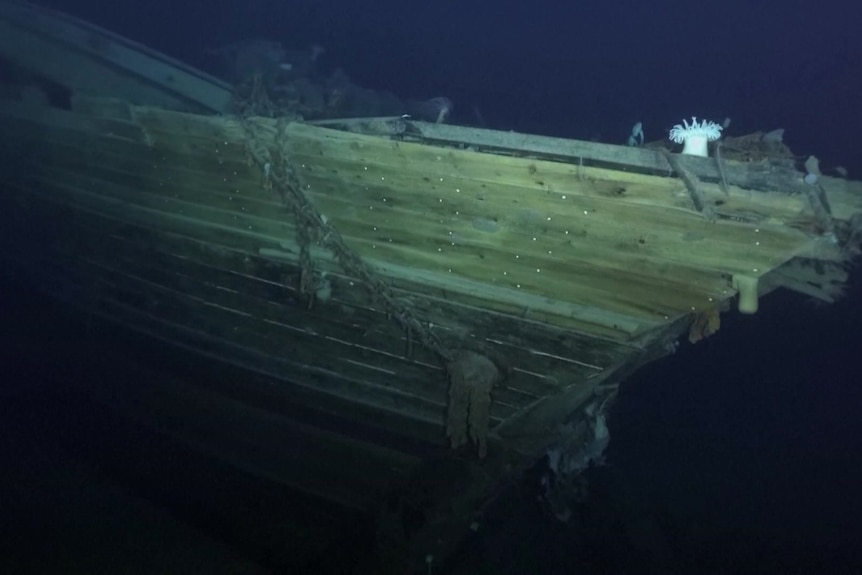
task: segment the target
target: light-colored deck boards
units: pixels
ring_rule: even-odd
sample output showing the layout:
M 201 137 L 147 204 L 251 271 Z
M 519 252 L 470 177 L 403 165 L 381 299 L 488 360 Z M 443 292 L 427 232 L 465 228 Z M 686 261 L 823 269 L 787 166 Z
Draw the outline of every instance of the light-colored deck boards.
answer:
M 738 273 L 760 275 L 807 248 L 809 237 L 776 221 L 775 214 L 755 232 L 751 226 L 729 221 L 707 222 L 673 195 L 680 183 L 674 179 L 614 172 L 550 162 L 543 162 L 364 137 L 307 126 L 288 125 L 287 136 L 311 198 L 362 256 L 531 293 L 554 300 L 574 302 L 624 315 L 646 323 L 703 308 L 733 294 L 724 275 Z M 261 190 L 259 168 L 243 164 L 244 148 L 235 142 L 239 130 L 237 122 L 143 111 L 135 114 L 153 146 L 136 167 L 127 149 L 124 161 L 110 157 L 109 141 L 102 158 L 109 170 L 129 171 L 128 178 L 172 205 L 168 208 L 192 221 L 235 228 L 291 242 L 292 226 L 286 223 L 273 193 Z M 800 210 L 800 198 L 788 200 L 780 194 L 753 194 L 760 201 L 767 197 L 786 216 Z M 155 209 L 158 201 L 133 193 L 127 200 Z M 71 169 L 82 160 L 67 150 Z M 492 232 L 481 230 L 483 223 L 496 229 Z M 81 152 L 92 161 L 93 152 Z
M 436 269 L 448 271 L 453 269 L 454 251 L 467 252 L 475 240 L 470 237 L 481 236 L 482 232 L 472 229 L 470 213 L 466 213 L 466 203 L 449 207 L 449 218 L 438 218 L 440 209 L 434 203 L 441 203 L 440 195 L 409 192 L 419 185 L 429 186 L 430 182 L 408 182 L 398 173 L 408 171 L 392 169 L 392 173 L 380 180 L 390 182 L 384 186 L 375 181 L 365 187 L 330 185 L 332 192 L 326 195 L 326 184 L 331 173 L 324 168 L 324 181 L 318 186 L 316 181 L 310 188 L 310 193 L 346 237 L 361 238 L 373 233 L 377 237 L 364 243 L 388 249 L 379 243 L 395 244 L 386 256 L 402 262 L 409 261 L 419 264 L 423 256 L 432 262 L 436 260 Z M 593 220 L 599 240 L 583 246 L 580 253 L 565 245 L 567 261 L 583 259 L 582 253 L 592 255 L 594 261 L 602 270 L 611 267 L 632 272 L 643 260 L 641 253 L 653 251 L 669 251 L 669 248 L 651 249 L 650 244 L 661 245 L 661 241 L 650 242 L 655 230 L 670 229 L 667 233 L 679 235 L 671 242 L 664 242 L 675 249 L 673 256 L 684 261 L 681 255 L 693 252 L 679 237 L 692 237 L 693 241 L 704 240 L 710 248 L 698 252 L 698 257 L 703 267 L 726 273 L 741 272 L 755 273 L 754 269 L 767 269 L 784 261 L 793 255 L 796 243 L 806 240 L 800 232 L 784 228 L 769 230 L 761 229 L 761 235 L 750 240 L 751 248 L 743 254 L 749 258 L 733 267 L 731 256 L 740 257 L 739 243 L 746 240 L 737 237 L 751 230 L 735 223 L 710 224 L 697 215 L 691 215 L 689 224 L 679 226 L 680 214 L 678 210 L 659 208 L 658 214 L 664 216 L 659 223 L 643 216 L 649 214 L 650 206 L 639 206 L 638 221 L 643 222 L 641 235 L 627 225 L 615 223 L 613 219 L 594 217 L 597 209 L 589 205 L 585 210 L 580 205 L 574 213 L 575 218 Z M 550 261 L 546 251 L 528 255 L 520 262 L 494 260 L 486 262 L 478 262 L 479 258 L 486 259 L 491 247 L 497 247 L 503 258 L 511 258 L 512 254 L 518 255 L 515 249 L 527 249 L 533 245 L 542 250 L 547 247 L 547 242 L 538 241 L 531 228 L 523 232 L 507 230 L 505 225 L 493 235 L 511 239 L 501 242 L 495 237 L 490 241 L 485 237 L 477 248 L 483 250 L 480 254 L 473 253 L 474 260 L 461 263 L 473 273 L 483 265 L 496 273 L 509 272 L 505 266 L 512 266 L 511 286 L 521 285 L 523 289 L 535 284 L 535 269 L 546 269 L 558 262 Z M 558 225 L 555 230 L 552 224 L 563 221 L 564 217 L 551 217 L 530 209 L 515 223 L 523 229 L 543 225 L 542 233 L 557 233 L 566 242 L 569 229 Z M 705 305 L 709 298 L 720 298 L 727 282 L 716 282 L 710 293 L 692 297 L 680 294 L 682 310 Z M 369 209 L 362 209 L 362 200 L 352 196 L 350 192 L 362 188 L 375 197 L 365 203 Z M 675 263 L 672 257 L 663 266 L 658 262 L 663 284 L 667 284 L 674 275 L 668 272 L 668 264 Z M 640 253 L 638 258 L 614 262 L 627 254 L 621 254 L 626 248 Z M 778 241 L 779 255 L 770 254 L 769 247 L 776 234 L 785 242 Z M 495 278 L 492 272 L 482 276 L 470 276 L 481 281 L 503 281 L 507 278 Z M 492 213 L 493 218 L 487 218 L 499 224 L 506 221 L 504 213 Z M 624 231 L 628 236 L 628 245 L 609 242 L 619 238 Z M 429 244 L 425 255 L 416 251 L 411 246 Z M 310 180 L 315 179 L 315 169 L 301 173 Z M 721 247 L 730 244 L 710 258 L 711 247 Z M 484 210 L 500 203 L 482 200 Z M 562 280 L 567 290 L 572 283 L 569 277 Z M 518 267 L 530 270 L 518 277 Z M 654 310 L 660 314 L 666 314 L 669 308 Z M 690 278 L 684 278 L 683 285 L 691 286 Z M 712 235 L 719 235 L 723 241 L 715 242 Z M 345 204 L 339 208 L 333 208 L 339 200 Z M 548 283 L 543 279 L 541 286 L 547 291 Z M 538 291 L 552 298 L 557 294 Z M 625 201 L 611 200 L 612 204 L 619 205 Z M 312 148 L 308 153 L 310 159 L 316 153 Z M 728 226 L 735 229 L 720 234 Z M 654 292 L 669 293 L 666 289 L 662 291 L 651 288 Z M 598 288 L 603 291 L 610 288 L 605 285 Z M 355 219 L 362 219 L 360 223 L 352 224 Z M 637 301 L 645 301 L 638 293 Z M 454 242 L 460 249 L 452 250 Z M 373 181 L 378 174 L 368 176 Z M 405 191 L 394 192 L 390 187 Z M 331 209 L 326 210 L 327 198 Z M 581 283 L 586 283 L 585 278 L 580 276 Z M 351 219 L 341 216 L 346 212 Z M 586 230 L 575 230 L 581 235 Z M 545 213 L 552 213 L 550 206 Z M 704 271 L 698 270 L 697 274 L 702 275 Z M 559 210 L 559 204 L 552 209 Z M 462 197 L 470 196 L 465 192 Z M 789 234 L 791 241 L 786 241 Z M 588 221 L 584 227 L 591 225 Z
M 660 321 L 663 315 L 670 315 L 709 304 L 709 300 L 699 294 L 688 295 L 693 284 L 683 284 L 616 270 L 584 267 L 576 261 L 563 266 L 558 274 L 553 274 L 555 263 L 544 261 L 539 265 L 549 265 L 551 274 L 538 278 L 529 262 L 518 265 L 516 256 L 510 269 L 502 268 L 507 274 L 499 274 L 505 254 L 498 254 L 497 262 L 491 257 L 477 258 L 478 262 L 462 270 L 458 275 L 516 290 L 521 289 L 542 296 L 599 308 L 649 321 Z M 124 217 L 139 218 L 142 214 L 132 212 L 138 208 L 150 213 L 157 219 L 160 213 L 169 218 L 181 219 L 189 230 L 201 226 L 217 229 L 245 231 L 269 238 L 276 245 L 293 244 L 292 226 L 285 221 L 270 220 L 251 215 L 244 210 L 230 211 L 212 208 L 205 204 L 133 190 L 124 192 L 119 184 L 106 184 L 94 177 L 67 172 L 58 175 L 54 183 L 62 182 L 64 192 L 74 194 L 75 201 L 96 210 L 111 209 Z M 379 242 L 358 240 L 347 231 L 347 240 L 359 253 L 392 263 L 435 271 L 443 275 L 458 270 L 446 259 L 441 260 L 438 252 L 430 252 L 392 244 L 386 241 Z M 44 170 L 36 177 L 47 183 L 51 171 Z M 650 293 L 662 298 L 665 303 L 648 300 Z M 715 299 L 720 297 L 719 287 L 714 289 Z M 724 285 L 724 281 L 717 277 L 716 285 Z M 641 278 L 647 283 L 642 289 Z
M 639 272 L 636 258 L 632 258 L 628 271 L 609 268 L 603 258 L 598 258 L 600 266 L 586 267 L 577 258 L 568 263 L 545 259 L 530 261 L 529 252 L 521 263 L 508 252 L 497 253 L 497 259 L 483 257 L 478 265 L 469 262 L 465 275 L 475 280 L 500 284 L 510 288 L 530 290 L 537 294 L 562 299 L 635 317 L 648 322 L 708 306 L 725 295 L 726 281 L 718 272 L 713 276 L 712 285 L 704 290 L 693 277 L 687 282 L 673 282 L 674 276 L 666 273 L 657 278 Z M 180 215 L 191 225 L 202 224 L 219 227 L 241 229 L 271 237 L 282 237 L 284 243 L 292 240 L 292 227 L 284 222 L 250 215 L 254 212 L 280 215 L 276 204 L 225 192 L 212 192 L 207 189 L 186 188 L 184 174 L 174 175 L 158 168 L 152 170 L 147 193 L 137 188 L 125 194 L 119 184 L 105 187 L 100 184 L 99 171 L 111 169 L 94 165 L 85 176 L 67 172 L 59 178 L 67 185 L 81 178 L 81 193 L 88 194 L 101 186 L 112 200 Z M 391 246 L 389 242 L 371 243 L 354 240 L 352 245 L 360 247 L 360 253 L 392 262 L 435 270 L 442 274 L 451 273 L 450 260 L 445 258 L 441 261 L 438 252 L 413 251 L 410 247 Z M 228 196 L 241 205 L 240 209 L 220 210 L 211 206 Z M 536 277 L 536 261 L 549 273 L 559 266 L 559 274 Z M 124 181 L 124 173 L 102 175 Z M 446 246 L 451 250 L 464 251 L 464 246 Z M 349 239 L 352 230 L 346 224 L 343 228 Z M 502 269 L 509 278 L 495 277 Z M 697 279 L 709 277 L 707 273 L 699 272 Z M 99 199 L 91 199 L 96 207 Z M 56 159 L 55 164 L 66 163 Z M 655 302 L 654 297 L 664 298 Z
M 77 208 L 93 211 L 128 222 L 189 235 L 218 244 L 230 237 L 233 246 L 245 249 L 252 254 L 268 246 L 276 252 L 295 255 L 292 226 L 284 223 L 284 234 L 277 230 L 277 235 L 267 235 L 259 233 L 254 225 L 242 225 L 247 217 L 226 213 L 220 217 L 228 223 L 190 217 L 181 210 L 165 208 L 172 202 L 159 198 L 155 200 L 156 208 L 151 208 L 138 204 L 136 209 L 128 209 L 128 202 L 115 198 L 119 184 L 108 185 L 97 180 L 91 181 L 84 188 L 70 185 L 68 173 L 53 181 L 60 194 L 74 194 Z M 612 336 L 616 330 L 636 330 L 637 326 L 627 327 L 627 320 L 623 317 L 616 318 L 597 309 L 594 314 L 589 309 L 545 302 L 510 290 L 481 290 L 470 288 L 474 296 L 467 297 L 466 302 L 485 308 L 498 309 L 504 312 L 520 314 L 531 309 L 533 319 L 586 329 L 597 322 L 613 328 L 602 333 Z M 433 283 L 435 290 L 451 290 L 464 283 L 451 278 L 423 275 L 423 284 Z M 101 188 L 109 188 L 108 199 L 94 192 Z M 138 190 L 130 192 L 129 198 L 147 197 Z M 413 289 L 421 292 L 427 288 L 418 282 L 413 282 Z M 411 281 L 411 275 L 405 272 L 397 279 Z M 314 257 L 331 258 L 317 249 Z M 378 260 L 375 266 L 385 269 L 388 264 Z M 485 292 L 495 293 L 491 300 Z M 40 177 L 46 177 L 42 170 Z
M 513 190 L 517 198 L 533 200 L 535 192 L 543 192 L 556 198 L 566 194 L 569 198 L 586 197 L 609 200 L 629 206 L 673 206 L 671 195 L 679 196 L 675 203 L 690 211 L 681 182 L 675 178 L 652 176 L 590 167 L 584 168 L 563 163 L 483 154 L 465 150 L 446 149 L 337 132 L 299 124 L 291 124 L 287 129 L 289 142 L 293 142 L 292 152 L 298 159 L 307 160 L 309 166 L 323 167 L 323 178 L 335 182 L 336 193 L 345 194 L 340 186 L 358 178 L 379 177 L 388 178 L 420 174 L 423 189 L 418 192 L 427 198 L 427 188 L 444 193 L 460 184 L 478 186 L 478 190 L 461 190 L 487 194 L 489 189 Z M 753 193 L 732 188 L 728 197 L 715 184 L 703 183 L 703 191 L 708 200 L 721 203 L 718 212 L 729 214 L 767 213 L 770 218 L 793 218 L 806 209 L 805 199 L 799 196 L 773 193 Z M 219 119 L 224 124 L 227 141 L 244 141 L 244 134 L 232 119 Z M 413 196 L 415 186 L 398 187 L 387 184 L 397 195 L 389 198 L 393 203 Z M 191 129 L 177 131 L 163 121 L 158 125 L 167 131 L 162 139 L 168 146 L 171 134 L 187 133 Z
M 398 162 L 364 168 L 361 158 L 336 158 L 329 154 L 318 160 L 319 166 L 311 166 L 299 172 L 302 177 L 323 185 L 325 181 L 338 181 L 327 169 L 354 170 L 352 174 L 342 176 L 343 189 L 336 182 L 318 191 L 313 184 L 310 192 L 340 196 L 359 206 L 380 209 L 391 205 L 416 212 L 429 220 L 438 218 L 437 222 L 472 221 L 477 218 L 490 219 L 511 230 L 522 230 L 527 233 L 538 230 L 562 234 L 584 230 L 597 235 L 596 248 L 617 248 L 621 242 L 636 241 L 644 236 L 696 233 L 737 248 L 747 241 L 737 236 L 741 227 L 721 221 L 711 226 L 692 210 L 674 206 L 670 191 L 682 187 L 675 180 L 653 177 L 657 184 L 669 191 L 664 202 L 641 203 L 629 201 L 627 197 L 610 198 L 600 195 L 585 195 L 577 190 L 584 186 L 573 178 L 568 191 L 546 191 L 518 185 L 515 181 L 502 178 L 493 187 L 458 175 L 438 175 L 448 169 L 460 171 L 465 161 L 483 162 L 486 173 L 492 173 L 498 164 L 492 161 L 525 161 L 517 158 L 502 158 L 458 150 L 447 152 L 447 158 L 458 153 L 468 159 L 451 159 L 452 166 L 434 168 L 434 161 L 412 162 L 400 168 Z M 300 159 L 310 164 L 314 159 L 314 151 L 298 145 Z M 392 226 L 423 223 L 394 218 Z M 670 255 L 680 257 L 691 250 L 686 248 Z M 315 173 L 325 162 L 324 174 L 317 178 Z M 401 144 L 400 149 L 407 146 L 424 147 L 416 144 Z M 616 243 L 608 244 L 608 239 L 618 238 Z M 781 233 L 799 234 L 795 229 Z M 513 240 L 519 243 L 524 238 L 518 237 Z M 427 155 L 434 151 L 422 150 Z
M 236 119 L 228 117 L 210 117 L 172 112 L 144 107 L 131 107 L 126 104 L 98 100 L 84 107 L 82 115 L 46 108 L 37 116 L 29 108 L 10 102 L 4 111 L 8 114 L 3 121 L 11 119 L 18 107 L 17 116 L 26 118 L 28 122 L 49 126 L 63 125 L 80 130 L 87 126 L 116 127 L 116 132 L 134 133 L 144 127 L 146 133 L 162 132 L 160 141 L 150 141 L 159 146 L 170 146 L 177 142 L 182 146 L 198 146 L 209 152 L 218 153 L 218 148 L 213 149 L 212 142 L 222 142 L 222 146 L 243 148 L 244 133 Z M 503 161 L 494 173 L 507 180 L 525 178 L 535 186 L 537 181 L 542 181 L 546 189 L 556 189 L 560 179 L 568 183 L 574 175 L 595 182 L 595 194 L 615 194 L 616 182 L 627 182 L 627 195 L 635 200 L 650 199 L 661 192 L 652 176 L 591 167 L 582 168 L 566 163 L 511 157 L 511 173 Z M 770 214 L 791 217 L 793 212 L 788 213 L 780 204 L 798 205 L 802 198 L 784 194 L 743 191 L 736 193 L 737 188 L 731 186 L 731 194 L 728 198 L 713 184 L 704 183 L 703 187 L 707 198 L 724 202 L 723 208 L 730 210 L 737 209 L 742 212 L 759 211 L 758 206 L 766 206 Z M 821 183 L 827 192 L 834 217 L 843 221 L 862 210 L 862 182 L 823 176 Z M 392 144 L 384 138 L 373 138 L 300 124 L 290 124 L 289 131 L 307 142 L 315 140 L 330 142 L 359 141 Z M 276 121 L 253 119 L 254 123 L 261 128 L 262 133 L 272 135 L 276 130 Z M 530 175 L 522 168 L 533 164 L 538 170 Z M 429 146 L 420 146 L 425 149 L 451 151 L 451 148 L 436 148 Z M 661 178 L 673 183 L 680 184 L 675 178 Z M 566 145 L 592 145 L 567 141 Z M 622 153 L 628 150 L 614 146 Z M 639 189 L 640 182 L 649 184 Z M 611 183 L 602 187 L 600 182 Z M 498 160 L 506 157 L 492 156 Z
M 174 173 L 157 164 L 142 165 L 140 169 L 149 171 L 149 178 L 142 178 L 140 172 L 120 170 L 114 173 L 116 164 L 108 157 L 102 157 L 103 162 L 88 167 L 87 173 L 95 175 L 104 170 L 108 170 L 104 177 L 126 180 L 145 186 L 153 193 L 162 193 L 166 198 L 161 202 L 178 202 L 175 208 L 185 214 L 191 214 L 193 206 L 182 206 L 183 202 L 198 203 L 207 210 L 220 205 L 230 210 L 230 214 L 216 219 L 251 229 L 259 228 L 264 222 L 252 222 L 252 214 L 259 214 L 266 219 L 277 218 L 285 219 L 280 207 L 269 199 L 259 199 L 253 194 L 243 193 L 250 185 L 246 182 L 231 182 L 227 176 L 215 185 L 210 181 L 204 180 L 198 188 L 194 186 L 195 175 L 200 174 L 194 171 Z M 457 242 L 456 250 L 465 251 L 474 240 L 469 236 L 487 234 L 469 227 L 458 237 L 447 235 L 431 247 L 434 256 L 439 257 L 438 249 L 449 249 Z M 417 219 L 412 234 L 404 238 L 393 238 L 385 235 L 386 229 L 379 230 L 378 240 L 386 242 L 393 241 L 400 244 L 432 235 L 417 233 L 427 218 Z M 348 222 L 343 225 L 346 237 L 368 237 L 368 224 L 364 223 L 353 226 Z M 646 260 L 640 252 L 636 257 L 625 260 L 614 267 L 636 273 L 641 263 Z M 501 258 L 508 258 L 513 254 L 518 255 L 508 244 L 524 244 L 516 237 L 504 244 L 497 260 L 491 263 L 499 270 Z M 79 165 L 81 158 L 70 157 L 63 159 L 52 160 L 53 165 L 67 165 L 70 170 Z M 483 250 L 482 255 L 500 251 L 500 246 L 495 244 L 485 245 L 479 243 L 477 248 Z M 515 261 L 509 263 L 516 267 L 519 263 L 531 270 L 522 282 L 532 279 L 533 264 L 525 258 L 523 263 Z M 553 259 L 548 262 L 534 254 L 536 266 L 555 265 Z M 603 266 L 607 266 L 614 251 L 609 251 L 607 257 L 598 256 Z M 675 278 L 666 263 L 663 270 L 665 278 Z M 690 285 L 697 276 L 692 273 L 690 278 L 684 278 L 684 285 Z M 134 201 L 146 201 L 144 197 L 138 198 L 138 193 L 132 193 Z M 272 220 L 277 228 L 283 228 L 282 221 Z M 505 279 L 491 276 L 490 281 L 501 281 Z M 408 212 L 402 217 L 413 218 L 415 214 Z M 516 233 L 502 231 L 501 236 Z M 407 234 L 406 230 L 399 229 L 402 235 Z M 578 259 L 576 253 L 571 255 L 574 260 Z M 519 283 L 517 278 L 509 283 Z M 565 237 L 565 230 L 560 237 Z
M 143 186 L 123 194 L 120 184 L 108 185 L 97 176 L 101 175 L 109 179 L 121 182 L 127 177 L 125 169 L 114 173 L 113 163 L 109 161 L 93 162 L 83 174 L 72 172 L 84 158 L 72 159 L 55 150 L 43 150 L 48 155 L 42 159 L 34 158 L 36 162 L 44 160 L 40 172 L 36 177 L 50 177 L 48 173 L 51 166 L 65 165 L 69 168 L 56 177 L 68 188 L 71 180 L 82 182 L 78 193 L 89 194 L 99 187 L 111 199 L 108 204 L 115 203 L 115 209 L 122 210 L 122 202 L 149 205 L 152 209 L 169 210 L 175 216 L 194 224 L 198 220 L 201 225 L 226 229 L 230 227 L 260 234 L 261 221 L 255 222 L 244 208 L 219 214 L 210 204 L 219 204 L 213 199 L 220 197 L 238 198 L 237 194 L 211 192 L 209 188 L 198 191 L 186 187 L 184 178 L 167 173 L 157 167 L 149 169 L 150 179 L 139 180 L 140 174 L 132 170 L 132 182 Z M 281 221 L 272 221 L 270 239 L 280 237 L 293 238 L 292 226 Z M 257 208 L 284 218 L 281 206 L 266 200 Z M 180 198 L 191 197 L 201 205 L 182 205 Z M 254 207 L 259 200 L 242 198 L 244 205 Z M 83 201 L 97 207 L 100 200 L 96 198 Z M 157 195 L 151 197 L 140 189 L 154 190 Z M 276 245 L 281 241 L 273 240 Z M 64 148 L 65 152 L 73 153 Z
M 784 261 L 794 253 L 794 246 L 778 242 L 779 255 L 768 254 L 773 235 L 791 235 L 792 245 L 801 240 L 800 232 L 767 223 L 761 227 L 761 235 L 756 239 L 744 239 L 743 226 L 725 222 L 710 225 L 696 214 L 687 219 L 679 213 L 692 211 L 675 207 L 665 198 L 662 208 L 655 195 L 665 195 L 680 187 L 675 179 L 622 173 L 621 180 L 626 186 L 625 198 L 608 196 L 608 189 L 621 184 L 611 181 L 600 181 L 599 177 L 612 177 L 614 172 L 592 168 L 591 176 L 582 180 L 571 172 L 576 167 L 550 162 L 540 162 L 543 170 L 558 178 L 565 176 L 568 189 L 561 191 L 546 183 L 538 189 L 523 189 L 524 184 L 534 188 L 539 172 L 529 173 L 536 162 L 518 158 L 504 158 L 465 151 L 436 149 L 428 146 L 369 139 L 358 145 L 339 134 L 326 133 L 327 137 L 320 142 L 304 140 L 295 147 L 303 152 L 296 155 L 311 162 L 324 156 L 328 164 L 322 168 L 328 180 L 338 168 L 336 153 L 344 154 L 348 168 L 356 169 L 357 160 L 365 164 L 362 169 L 370 168 L 371 174 L 354 174 L 358 179 L 388 181 L 387 186 L 368 187 L 369 194 L 376 196 L 378 211 L 388 201 L 387 208 L 406 210 L 392 215 L 397 231 L 408 231 L 413 241 L 435 236 L 417 230 L 417 225 L 440 215 L 441 194 L 430 194 L 416 187 L 443 189 L 431 176 L 419 176 L 421 181 L 409 181 L 424 172 L 436 177 L 442 160 L 451 174 L 438 178 L 457 178 L 453 185 L 462 183 L 466 186 L 486 185 L 483 180 L 496 185 L 498 190 L 476 192 L 487 197 L 480 200 L 484 214 L 470 214 L 468 203 L 447 205 L 448 221 L 461 224 L 458 233 L 450 229 L 437 240 L 443 245 L 455 234 L 464 243 L 472 230 L 465 225 L 483 217 L 501 224 L 504 233 L 496 233 L 493 243 L 509 254 L 515 245 L 525 245 L 525 238 L 517 235 L 507 240 L 514 233 L 509 228 L 524 228 L 527 235 L 539 226 L 545 234 L 590 234 L 597 239 L 584 247 L 590 254 L 602 249 L 598 257 L 612 265 L 611 257 L 628 247 L 637 245 L 638 251 L 673 261 L 682 260 L 693 251 L 678 237 L 695 238 L 687 241 L 705 240 L 708 244 L 727 245 L 727 251 L 720 251 L 710 258 L 710 250 L 697 250 L 700 267 L 729 267 L 729 250 L 744 261 L 728 271 L 752 273 L 753 269 L 769 268 Z M 777 194 L 736 194 L 737 202 L 746 198 L 770 199 L 770 217 L 774 222 L 777 215 L 790 216 L 804 209 L 803 199 Z M 337 186 L 332 195 L 360 207 L 367 198 L 353 198 L 350 193 L 360 188 L 354 186 Z M 392 161 L 393 147 L 411 151 L 404 155 L 405 162 Z M 740 243 L 758 245 L 739 257 Z M 516 189 L 497 202 L 505 186 Z M 574 207 L 564 205 L 563 197 L 572 197 Z M 470 190 L 465 187 L 459 194 L 464 198 L 470 198 Z M 319 197 L 324 193 L 312 186 L 311 195 Z M 631 270 L 631 262 L 623 261 L 618 267 Z M 528 205 L 513 209 L 506 201 Z M 309 127 L 291 125 L 290 129 L 301 131 Z M 743 209 L 751 212 L 756 206 L 750 202 Z M 675 241 L 666 241 L 669 234 L 678 234 Z M 315 178 L 312 168 L 302 176 Z M 212 148 L 205 152 L 211 155 L 222 153 Z M 544 250 L 546 242 L 533 242 Z M 664 237 L 655 235 L 656 230 L 666 232 Z M 440 234 L 440 222 L 436 220 L 436 232 Z M 445 200 L 453 204 L 451 192 Z M 404 221 L 409 222 L 409 230 L 404 230 Z M 519 180 L 533 180 L 516 186 Z M 179 132 L 186 133 L 195 131 L 187 128 Z M 160 138 L 167 143 L 171 138 Z

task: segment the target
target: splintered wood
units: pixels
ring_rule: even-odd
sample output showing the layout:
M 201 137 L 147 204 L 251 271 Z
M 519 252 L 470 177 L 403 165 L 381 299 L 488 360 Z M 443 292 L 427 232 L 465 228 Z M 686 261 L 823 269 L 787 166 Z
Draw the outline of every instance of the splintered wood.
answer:
M 467 443 L 468 437 L 476 445 L 479 457 L 484 458 L 487 453 L 487 438 L 491 401 L 491 391 L 495 382 L 500 378 L 500 372 L 492 361 L 483 355 L 470 351 L 462 351 L 447 366 L 450 378 L 449 400 L 446 429 L 452 449 L 456 449 Z

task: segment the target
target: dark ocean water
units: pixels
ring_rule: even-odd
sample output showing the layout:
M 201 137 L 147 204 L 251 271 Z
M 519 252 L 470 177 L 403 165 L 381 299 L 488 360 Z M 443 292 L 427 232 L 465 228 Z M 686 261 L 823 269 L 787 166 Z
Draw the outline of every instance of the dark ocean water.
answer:
M 246 1 L 82 0 L 46 3 L 196 64 L 207 65 L 206 49 L 246 38 L 273 38 L 295 48 L 323 43 L 327 71 L 342 66 L 358 84 L 412 99 L 445 95 L 455 102 L 454 121 L 475 122 L 478 109 L 489 127 L 623 143 L 635 121 L 643 121 L 648 140 L 662 138 L 667 128 L 687 117 L 731 118 L 733 135 L 785 127 L 785 140 L 799 157 L 818 154 L 824 167 L 844 166 L 857 181 L 862 170 L 857 149 L 862 116 L 862 41 L 845 2 L 795 3 L 726 1 L 721 3 L 663 2 L 437 2 L 433 3 L 257 0 Z M 641 371 L 625 386 L 612 414 L 608 467 L 594 471 L 592 495 L 568 526 L 547 518 L 536 503 L 536 484 L 530 476 L 489 510 L 489 518 L 449 569 L 454 573 L 861 573 L 857 542 L 862 540 L 862 391 L 862 293 L 858 276 L 847 298 L 834 306 L 819 307 L 797 295 L 778 293 L 765 299 L 757 316 L 727 315 L 719 334 Z M 0 535 L 1 573 L 347 573 L 369 554 L 371 520 L 238 472 L 130 422 L 75 391 L 75 383 L 104 369 L 121 373 L 135 349 L 122 350 L 29 289 L 6 278 L 0 300 Z

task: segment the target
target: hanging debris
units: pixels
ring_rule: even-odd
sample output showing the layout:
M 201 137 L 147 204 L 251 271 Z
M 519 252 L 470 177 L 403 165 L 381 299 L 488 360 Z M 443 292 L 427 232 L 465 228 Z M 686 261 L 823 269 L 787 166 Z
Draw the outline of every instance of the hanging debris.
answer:
M 696 315 L 693 320 L 689 330 L 689 343 L 696 343 L 710 336 L 718 331 L 720 327 L 720 316 L 721 310 L 719 306 L 713 306 L 706 309 Z
M 569 423 L 560 430 L 562 441 L 547 450 L 547 469 L 540 482 L 541 499 L 547 511 L 559 520 L 565 522 L 571 518 L 574 506 L 585 499 L 588 494 L 588 484 L 584 472 L 592 466 L 605 464 L 604 453 L 610 441 L 610 435 L 606 420 L 606 409 L 608 402 L 616 396 L 616 392 L 612 392 L 603 399 L 596 401 L 585 408 L 581 419 Z
M 457 353 L 454 360 L 446 365 L 450 378 L 449 400 L 446 429 L 452 449 L 456 449 L 467 443 L 468 437 L 477 447 L 479 459 L 487 456 L 487 444 L 488 426 L 490 417 L 491 391 L 494 385 L 500 378 L 500 370 L 488 357 L 466 350 Z

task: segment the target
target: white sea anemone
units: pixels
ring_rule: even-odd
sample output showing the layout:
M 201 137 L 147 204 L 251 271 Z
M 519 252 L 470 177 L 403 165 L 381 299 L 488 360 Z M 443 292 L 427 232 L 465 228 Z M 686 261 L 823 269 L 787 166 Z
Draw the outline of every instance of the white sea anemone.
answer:
M 706 121 L 698 122 L 696 117 L 692 117 L 692 123 L 690 124 L 683 119 L 683 125 L 677 124 L 670 130 L 669 139 L 676 143 L 681 143 L 685 145 L 681 153 L 706 157 L 708 156 L 707 146 L 708 142 L 717 140 L 721 136 L 722 126 L 714 122 Z

